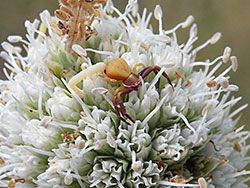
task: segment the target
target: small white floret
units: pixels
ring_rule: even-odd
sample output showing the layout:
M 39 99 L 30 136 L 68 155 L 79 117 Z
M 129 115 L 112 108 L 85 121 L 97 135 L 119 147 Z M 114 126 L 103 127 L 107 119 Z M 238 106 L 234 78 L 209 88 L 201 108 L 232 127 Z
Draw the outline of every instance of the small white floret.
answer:
M 21 36 L 13 35 L 11 36 L 10 36 L 7 38 L 9 42 L 14 43 L 16 43 L 22 41 L 22 37 Z
M 230 47 L 226 47 L 224 50 L 223 57 L 223 62 L 226 63 L 230 60 L 231 53 L 232 51 Z
M 191 26 L 191 25 L 194 21 L 195 20 L 193 16 L 191 15 L 189 16 L 188 16 L 186 20 L 182 23 L 182 28 L 186 28 Z
M 41 121 L 40 124 L 40 126 L 47 127 L 50 122 L 52 121 L 52 117 L 50 116 L 44 116 Z
M 71 185 L 73 182 L 73 177 L 70 173 L 66 173 L 68 174 L 64 177 L 64 181 L 65 185 Z
M 218 81 L 219 83 L 223 89 L 227 89 L 229 85 L 229 82 L 227 78 L 223 77 L 221 77 Z
M 87 56 L 87 52 L 79 45 L 78 44 L 74 44 L 72 47 L 73 51 L 77 53 L 78 55 L 82 57 L 86 57 Z
M 141 161 L 136 161 L 132 163 L 131 168 L 132 169 L 137 172 L 139 172 L 141 169 L 142 171 L 143 165 Z
M 49 27 L 50 24 L 49 21 L 51 17 L 49 11 L 48 10 L 44 10 L 41 14 L 40 12 L 40 17 L 43 24 L 45 24 L 46 27 Z
M 232 85 L 234 84 L 230 85 L 229 85 L 227 89 L 227 91 L 235 92 L 239 91 L 239 87 L 236 85 Z
M 161 6 L 160 5 L 156 5 L 155 9 L 154 10 L 154 17 L 158 20 L 162 19 L 162 15 L 163 15 Z
M 202 177 L 201 176 L 198 180 L 198 181 L 200 188 L 207 188 L 207 185 L 206 180 Z
M 210 44 L 212 44 L 212 45 L 218 42 L 220 39 L 222 35 L 220 32 L 215 33 L 213 36 L 212 36 L 210 40 Z
M 76 138 L 75 143 L 76 147 L 80 149 L 83 149 L 85 146 L 85 141 L 80 137 L 82 136 L 80 136 Z
M 198 29 L 197 24 L 193 24 L 190 30 L 190 38 L 192 38 L 196 37 L 198 33 Z
M 139 9 L 138 3 L 134 4 L 134 5 L 132 9 L 132 14 L 135 18 L 137 14 Z
M 104 94 L 108 92 L 108 89 L 107 89 L 103 87 L 96 87 L 92 89 L 91 92 L 94 93 Z
M 236 56 L 232 56 L 230 59 L 232 64 L 232 69 L 235 73 L 237 71 L 238 67 L 238 61 Z
M 2 45 L 2 46 L 4 50 L 13 54 L 16 53 L 21 53 L 22 49 L 20 47 L 16 47 L 7 42 L 3 42 Z

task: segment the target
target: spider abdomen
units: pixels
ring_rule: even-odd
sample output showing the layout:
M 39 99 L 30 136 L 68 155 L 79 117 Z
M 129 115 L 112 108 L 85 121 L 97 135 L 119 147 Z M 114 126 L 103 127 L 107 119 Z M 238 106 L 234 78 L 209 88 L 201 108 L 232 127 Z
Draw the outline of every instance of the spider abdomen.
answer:
M 126 80 L 131 74 L 132 73 L 131 69 L 125 60 L 121 58 L 117 58 L 112 60 L 107 64 L 107 65 L 105 69 L 105 73 L 109 78 L 120 81 Z

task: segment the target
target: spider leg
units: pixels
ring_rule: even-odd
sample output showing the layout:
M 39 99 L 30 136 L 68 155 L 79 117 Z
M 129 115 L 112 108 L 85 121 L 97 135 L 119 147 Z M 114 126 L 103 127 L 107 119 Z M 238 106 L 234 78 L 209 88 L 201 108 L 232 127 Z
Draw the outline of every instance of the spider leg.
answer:
M 129 124 L 126 120 L 123 120 L 125 119 L 121 117 L 121 114 L 124 118 L 125 117 L 134 123 L 135 121 L 127 114 L 124 104 L 123 106 L 123 102 L 122 97 L 126 94 L 131 93 L 129 92 L 133 91 L 133 88 L 128 88 L 124 87 L 126 88 L 119 88 L 112 101 L 116 111 L 116 113 L 118 117 L 119 118 L 123 121 Z
M 161 67 L 157 66 L 150 66 L 146 68 L 139 73 L 139 75 L 143 78 L 144 78 L 150 74 L 152 72 L 154 72 L 156 75 L 161 69 Z M 170 84 L 172 88 L 174 88 L 168 75 L 166 72 L 163 72 L 162 75 L 163 76 L 167 79 L 168 83 Z
M 122 111 L 123 116 L 130 120 L 131 122 L 135 123 L 135 121 L 127 114 L 124 104 L 123 106 L 123 102 L 120 103 L 121 109 L 121 113 Z
M 120 105 L 118 105 L 116 99 L 117 101 L 116 97 L 116 95 L 112 100 L 115 110 L 115 112 L 118 118 L 122 120 L 124 122 L 128 124 L 130 124 L 122 117 L 121 116 L 121 110 L 118 106 Z
M 104 63 L 98 63 L 94 65 L 84 70 L 83 70 L 74 76 L 70 79 L 68 84 L 71 89 L 79 95 L 82 96 L 84 93 L 84 91 L 77 87 L 77 84 L 81 82 L 89 76 L 94 75 L 92 74 L 100 73 L 104 72 L 104 70 L 106 66 Z

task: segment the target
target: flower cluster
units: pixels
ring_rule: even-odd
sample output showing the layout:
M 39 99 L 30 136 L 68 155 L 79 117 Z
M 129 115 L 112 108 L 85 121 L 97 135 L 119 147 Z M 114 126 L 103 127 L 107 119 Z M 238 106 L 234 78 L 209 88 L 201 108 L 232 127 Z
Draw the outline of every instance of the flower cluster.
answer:
M 247 105 L 236 108 L 232 108 L 242 97 L 232 97 L 232 93 L 238 91 L 238 86 L 230 83 L 228 73 L 237 70 L 237 58 L 231 55 L 231 48 L 226 47 L 222 55 L 213 60 L 197 60 L 196 55 L 206 46 L 215 44 L 221 37 L 221 33 L 216 33 L 201 45 L 197 46 L 197 26 L 192 15 L 171 29 L 164 29 L 162 22 L 163 13 L 160 6 L 155 7 L 154 14 L 145 10 L 139 15 L 137 0 L 129 0 L 124 12 L 119 11 L 109 0 L 105 5 L 100 5 L 98 12 L 90 23 L 96 34 L 85 40 L 80 40 L 69 49 L 67 31 L 62 36 L 52 28 L 61 21 L 45 10 L 40 14 L 41 20 L 25 21 L 27 32 L 26 39 L 19 36 L 9 36 L 7 42 L 1 43 L 4 50 L 1 55 L 6 61 L 4 70 L 7 80 L 0 80 L 0 187 L 38 187 L 42 188 L 95 187 L 99 188 L 108 187 L 130 188 L 155 187 L 221 187 L 247 188 L 250 172 L 244 169 L 250 161 L 247 153 L 250 147 L 245 144 L 250 135 L 243 127 L 238 126 L 238 115 Z M 128 114 L 135 122 L 126 123 L 116 115 L 112 101 L 114 94 L 120 83 L 108 79 L 101 73 L 89 74 L 77 84 L 81 93 L 75 92 L 68 83 L 84 70 L 89 70 L 99 63 L 109 63 L 110 59 L 123 58 L 137 74 L 145 67 L 157 65 L 162 69 L 156 74 L 151 74 L 146 78 L 141 80 L 141 86 L 124 97 L 124 105 Z M 189 37 L 182 45 L 178 43 L 176 31 L 190 28 Z M 149 25 L 152 14 L 159 21 L 158 32 L 154 33 Z M 169 76 L 173 87 L 161 76 L 165 70 Z M 63 6 L 68 0 L 61 0 L 63 10 L 67 12 Z M 220 72 L 222 66 L 228 68 Z

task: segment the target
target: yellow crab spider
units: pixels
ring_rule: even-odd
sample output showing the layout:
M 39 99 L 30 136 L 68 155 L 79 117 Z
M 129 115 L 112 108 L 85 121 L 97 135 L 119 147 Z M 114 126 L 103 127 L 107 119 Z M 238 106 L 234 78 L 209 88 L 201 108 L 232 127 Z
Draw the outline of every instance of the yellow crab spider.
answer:
M 79 95 L 81 96 L 85 92 L 78 88 L 77 84 L 83 81 L 87 77 L 94 74 L 98 73 L 102 73 L 111 79 L 116 81 L 121 82 L 121 86 L 115 92 L 112 99 L 112 102 L 114 106 L 117 117 L 125 122 L 128 122 L 123 118 L 126 118 L 134 122 L 132 118 L 128 115 L 125 108 L 123 104 L 123 100 L 122 99 L 124 95 L 128 94 L 133 91 L 138 89 L 141 85 L 140 77 L 144 78 L 152 72 L 156 74 L 162 69 L 157 65 L 146 67 L 140 72 L 137 74 L 133 73 L 133 70 L 129 66 L 126 61 L 122 58 L 116 58 L 111 60 L 107 63 L 98 63 L 82 71 L 76 75 L 71 78 L 69 82 L 69 87 Z M 173 87 L 169 77 L 165 71 L 162 75 L 166 78 L 169 84 Z

